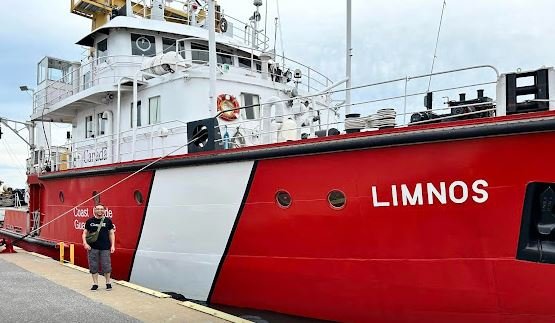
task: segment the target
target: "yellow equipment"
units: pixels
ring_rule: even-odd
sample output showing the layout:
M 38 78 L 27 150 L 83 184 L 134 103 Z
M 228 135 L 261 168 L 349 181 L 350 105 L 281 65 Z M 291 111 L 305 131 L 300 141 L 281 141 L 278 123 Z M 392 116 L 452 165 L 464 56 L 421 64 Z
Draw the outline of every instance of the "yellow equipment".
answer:
M 126 0 L 71 0 L 70 8 L 72 13 L 88 18 L 92 20 L 92 31 L 107 23 L 113 9 L 117 9 L 121 8 L 126 4 Z M 164 14 L 166 21 L 184 24 L 189 24 L 189 18 L 187 12 L 167 6 L 166 6 Z M 132 1 L 133 12 L 137 15 L 145 17 L 149 17 L 151 13 L 150 7 L 146 6 L 146 9 L 142 3 Z M 201 9 L 197 15 L 197 20 L 202 22 L 206 17 L 206 11 Z

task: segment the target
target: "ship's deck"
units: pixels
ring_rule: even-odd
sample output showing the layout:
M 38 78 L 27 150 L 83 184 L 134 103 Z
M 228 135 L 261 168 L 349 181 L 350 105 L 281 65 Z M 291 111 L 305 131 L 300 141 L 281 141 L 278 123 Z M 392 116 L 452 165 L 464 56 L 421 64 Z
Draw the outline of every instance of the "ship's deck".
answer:
M 186 322 L 249 322 L 240 318 L 200 306 L 188 304 L 197 308 L 195 309 L 185 306 L 187 302 L 181 302 L 168 298 L 160 298 L 116 283 L 110 292 L 103 289 L 103 278 L 99 277 L 100 289 L 96 292 L 89 291 L 91 280 L 88 272 L 69 266 L 64 266 L 52 259 L 26 252 L 20 249 L 14 254 L 0 254 L 0 286 L 2 286 L 0 296 L 0 311 L 4 322 L 57 322 L 61 321 L 78 322 L 161 322 L 167 321 Z M 213 316 L 201 311 L 208 311 L 220 317 Z

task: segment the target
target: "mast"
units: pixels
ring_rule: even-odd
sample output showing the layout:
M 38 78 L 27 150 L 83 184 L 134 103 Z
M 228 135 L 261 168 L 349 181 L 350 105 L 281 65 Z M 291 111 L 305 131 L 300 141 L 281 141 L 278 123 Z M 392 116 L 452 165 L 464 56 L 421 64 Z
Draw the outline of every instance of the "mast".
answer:
M 350 92 L 351 84 L 352 73 L 351 66 L 352 51 L 351 42 L 351 38 L 352 30 L 351 32 L 352 9 L 352 0 L 347 0 L 347 14 L 346 37 L 346 75 L 347 79 L 346 84 L 346 114 L 350 114 L 351 102 L 351 90 Z
M 215 116 L 216 112 L 216 71 L 217 59 L 216 52 L 215 29 L 215 0 L 208 0 L 208 18 L 209 40 L 209 106 L 209 110 L 210 117 Z

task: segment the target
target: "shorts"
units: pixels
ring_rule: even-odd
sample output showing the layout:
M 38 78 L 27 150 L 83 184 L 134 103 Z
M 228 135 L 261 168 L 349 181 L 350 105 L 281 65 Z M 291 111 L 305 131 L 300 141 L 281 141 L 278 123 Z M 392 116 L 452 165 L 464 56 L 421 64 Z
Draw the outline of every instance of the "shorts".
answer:
M 89 270 L 91 274 L 95 274 L 99 273 L 103 275 L 107 273 L 111 273 L 112 270 L 111 265 L 111 254 L 110 250 L 102 250 L 92 249 L 88 251 Z

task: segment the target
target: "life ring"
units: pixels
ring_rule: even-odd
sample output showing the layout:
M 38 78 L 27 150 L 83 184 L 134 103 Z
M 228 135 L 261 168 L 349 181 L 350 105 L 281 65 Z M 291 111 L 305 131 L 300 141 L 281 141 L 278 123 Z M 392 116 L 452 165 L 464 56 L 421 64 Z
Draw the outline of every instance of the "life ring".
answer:
M 240 113 L 239 106 L 240 106 L 238 100 L 234 96 L 227 94 L 220 94 L 217 99 L 217 110 L 221 119 L 227 121 L 232 121 L 237 119 Z
M 227 21 L 223 16 L 220 21 L 220 30 L 222 33 L 226 33 L 228 28 L 228 23 Z

